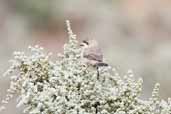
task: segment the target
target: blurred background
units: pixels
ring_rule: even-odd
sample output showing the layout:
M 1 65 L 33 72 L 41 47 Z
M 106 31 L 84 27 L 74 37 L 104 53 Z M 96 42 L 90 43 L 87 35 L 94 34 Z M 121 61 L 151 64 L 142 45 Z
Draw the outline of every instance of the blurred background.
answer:
M 25 51 L 29 45 L 33 45 L 37 44 L 43 46 L 48 51 L 55 53 L 62 52 L 62 46 L 67 40 L 67 34 L 65 24 L 65 20 L 67 19 L 71 20 L 73 32 L 76 33 L 79 40 L 88 39 L 96 39 L 99 43 L 103 51 L 106 60 L 118 69 L 119 73 L 123 75 L 131 68 L 134 72 L 137 78 L 142 77 L 144 81 L 143 90 L 143 98 L 146 99 L 150 97 L 153 86 L 158 81 L 161 85 L 160 93 L 161 97 L 165 99 L 171 95 L 171 18 L 171 0 L 0 0 L 0 71 L 1 75 L 9 66 L 8 60 L 12 58 L 13 51 L 18 50 Z M 9 86 L 9 78 L 1 78 L 0 83 L 0 98 L 4 98 L 6 90 Z M 9 104 L 7 110 L 2 113 L 5 114 L 17 114 L 21 113 L 21 109 L 16 109 L 15 106 L 16 102 L 14 98 Z

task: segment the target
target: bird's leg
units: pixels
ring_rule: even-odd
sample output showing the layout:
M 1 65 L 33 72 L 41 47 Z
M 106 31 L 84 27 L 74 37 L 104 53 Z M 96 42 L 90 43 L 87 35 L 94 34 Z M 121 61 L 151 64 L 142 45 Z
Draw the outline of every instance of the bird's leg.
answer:
M 97 72 L 97 80 L 99 80 L 100 73 L 99 68 L 100 66 L 104 67 L 103 66 L 107 67 L 108 65 L 109 64 L 102 62 L 100 62 L 95 65 Z
M 79 110 L 77 108 L 77 114 L 79 114 Z
M 96 106 L 96 114 L 98 113 L 98 110 Z
M 99 74 L 100 76 L 99 70 L 99 66 L 96 66 L 97 72 L 97 80 L 99 80 Z
M 100 102 L 97 101 L 93 106 L 95 109 L 95 114 L 99 113 L 98 112 L 98 107 L 100 106 Z

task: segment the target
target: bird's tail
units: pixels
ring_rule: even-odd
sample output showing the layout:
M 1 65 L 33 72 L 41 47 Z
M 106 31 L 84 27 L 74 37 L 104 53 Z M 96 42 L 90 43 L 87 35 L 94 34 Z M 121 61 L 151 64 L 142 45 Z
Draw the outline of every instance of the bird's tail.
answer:
M 102 62 L 99 62 L 95 65 L 99 67 L 102 66 L 110 66 L 106 63 Z

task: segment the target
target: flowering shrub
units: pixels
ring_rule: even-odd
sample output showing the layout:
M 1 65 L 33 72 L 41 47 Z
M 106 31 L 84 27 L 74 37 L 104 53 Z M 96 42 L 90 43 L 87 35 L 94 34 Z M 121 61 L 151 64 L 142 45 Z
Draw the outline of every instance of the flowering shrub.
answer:
M 12 98 L 14 94 L 18 94 L 18 102 L 17 107 L 23 105 L 25 106 L 24 111 L 30 114 L 171 114 L 171 100 L 169 97 L 168 101 L 162 100 L 159 99 L 159 84 L 156 84 L 152 93 L 152 97 L 147 100 L 143 100 L 139 98 L 142 90 L 142 79 L 136 80 L 134 79 L 132 71 L 128 71 L 127 75 L 121 78 L 115 70 L 115 69 L 110 66 L 103 66 L 99 67 L 99 78 L 97 78 L 97 69 L 82 60 L 82 47 L 80 47 L 79 43 L 76 39 L 76 35 L 73 34 L 70 25 L 69 21 L 67 21 L 67 26 L 69 37 L 69 42 L 64 45 L 64 54 L 58 54 L 57 58 L 55 62 L 50 60 L 51 53 L 47 54 L 43 52 L 43 48 L 38 46 L 33 47 L 29 47 L 31 54 L 27 55 L 23 52 L 15 52 L 13 61 L 11 59 L 12 65 L 4 75 L 9 76 L 11 80 L 10 87 L 7 92 L 6 98 L 2 100 L 2 104 L 8 103 L 8 101 Z M 1 110 L 5 108 L 4 106 L 1 106 Z

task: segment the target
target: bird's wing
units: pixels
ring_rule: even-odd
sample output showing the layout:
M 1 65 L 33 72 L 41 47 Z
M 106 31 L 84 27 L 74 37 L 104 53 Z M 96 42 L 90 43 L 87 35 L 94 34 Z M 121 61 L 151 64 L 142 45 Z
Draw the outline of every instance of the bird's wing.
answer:
M 86 53 L 85 52 L 84 57 L 90 60 L 93 60 L 101 62 L 103 61 L 103 55 L 101 54 L 90 52 L 91 53 Z
M 90 60 L 99 61 L 97 62 L 102 62 L 103 60 L 103 56 L 101 50 L 96 42 L 91 44 L 90 43 L 89 47 L 84 50 L 84 57 Z

